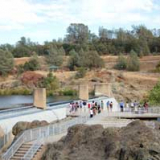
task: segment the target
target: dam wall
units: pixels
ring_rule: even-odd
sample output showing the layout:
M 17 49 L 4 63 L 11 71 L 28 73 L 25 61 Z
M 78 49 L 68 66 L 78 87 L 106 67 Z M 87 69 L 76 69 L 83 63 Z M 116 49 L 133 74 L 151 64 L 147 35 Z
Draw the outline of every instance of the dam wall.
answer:
M 8 132 L 12 131 L 12 127 L 18 122 L 22 121 L 31 122 L 35 120 L 39 120 L 40 121 L 44 120 L 48 122 L 49 123 L 54 122 L 52 121 L 60 120 L 66 118 L 66 107 L 64 108 L 55 109 L 49 110 L 45 110 L 38 112 L 30 114 L 23 115 L 14 117 L 1 120 L 0 121 L 0 126 L 3 130 L 5 134 L 10 133 Z

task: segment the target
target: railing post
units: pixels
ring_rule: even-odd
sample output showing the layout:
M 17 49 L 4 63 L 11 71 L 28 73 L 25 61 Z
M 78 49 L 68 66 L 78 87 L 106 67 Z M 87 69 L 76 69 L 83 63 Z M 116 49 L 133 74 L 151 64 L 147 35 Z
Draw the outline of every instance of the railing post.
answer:
M 32 141 L 32 130 L 30 130 L 30 135 Z
M 47 132 L 48 130 L 48 137 L 49 135 L 49 126 L 46 128 L 48 128 Z

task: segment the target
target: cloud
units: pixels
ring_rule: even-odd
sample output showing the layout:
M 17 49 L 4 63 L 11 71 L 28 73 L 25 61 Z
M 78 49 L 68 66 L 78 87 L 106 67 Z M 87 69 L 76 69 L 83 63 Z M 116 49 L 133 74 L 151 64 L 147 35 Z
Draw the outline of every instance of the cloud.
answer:
M 24 31 L 24 36 L 26 33 L 33 32 L 29 35 L 33 37 L 38 37 L 42 39 L 44 37 L 50 37 L 51 30 L 55 30 L 52 28 L 53 24 L 56 24 L 56 28 L 59 24 L 59 30 L 62 28 L 66 27 L 71 23 L 83 23 L 90 26 L 101 26 L 108 27 L 108 26 L 116 28 L 120 27 L 129 26 L 133 24 L 145 24 L 147 27 L 152 25 L 156 27 L 160 25 L 159 15 L 160 5 L 158 0 L 0 0 L 0 31 L 9 31 L 19 30 Z M 34 34 L 33 29 L 35 32 L 35 28 L 38 28 Z M 42 36 L 38 35 L 42 33 Z M 152 24 L 150 23 L 152 20 Z

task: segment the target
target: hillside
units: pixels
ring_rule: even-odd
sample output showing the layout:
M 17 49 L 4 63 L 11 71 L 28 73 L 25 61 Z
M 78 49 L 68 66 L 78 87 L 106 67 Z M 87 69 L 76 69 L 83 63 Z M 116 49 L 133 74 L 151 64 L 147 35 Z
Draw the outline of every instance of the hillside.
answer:
M 69 71 L 61 70 L 53 73 L 59 80 L 63 85 L 60 87 L 67 88 L 78 89 L 78 85 L 82 83 L 88 83 L 90 92 L 92 92 L 94 88 L 94 84 L 97 83 L 110 83 L 111 87 L 112 96 L 115 96 L 118 100 L 122 99 L 127 100 L 139 100 L 145 96 L 146 96 L 147 92 L 153 88 L 153 87 L 158 81 L 160 77 L 160 74 L 150 72 L 150 71 L 155 69 L 155 67 L 160 60 L 160 56 L 147 56 L 140 59 L 140 71 L 138 72 L 132 72 L 113 70 L 113 66 L 114 66 L 118 57 L 116 56 L 101 56 L 104 60 L 105 64 L 105 68 L 101 69 L 98 69 L 87 72 L 86 76 L 83 78 L 79 79 L 75 79 L 75 77 L 76 71 Z M 7 86 L 9 87 L 12 86 L 11 83 L 18 83 L 16 77 L 11 75 L 7 78 L 1 78 L 0 81 L 0 86 L 1 88 Z M 40 62 L 42 65 L 42 69 L 38 71 L 34 71 L 34 72 L 47 77 L 48 71 L 46 71 L 47 66 L 46 65 L 43 57 L 39 57 Z M 15 59 L 15 63 L 16 65 L 23 64 L 29 60 L 28 56 L 23 58 L 17 58 Z M 66 66 L 68 61 L 69 57 L 65 57 L 64 60 L 63 66 Z

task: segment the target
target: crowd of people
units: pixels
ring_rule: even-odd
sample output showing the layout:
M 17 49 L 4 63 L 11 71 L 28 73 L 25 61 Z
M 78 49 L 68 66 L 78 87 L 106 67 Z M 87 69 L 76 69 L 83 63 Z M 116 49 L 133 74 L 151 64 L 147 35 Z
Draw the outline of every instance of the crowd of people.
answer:
M 138 113 L 139 111 L 143 111 L 148 112 L 148 108 L 149 106 L 147 102 L 143 102 L 145 103 L 142 105 L 136 101 L 132 102 L 129 103 L 129 102 L 124 103 L 122 100 L 119 104 L 120 110 L 122 112 L 126 111 L 129 112 L 133 112 Z
M 113 102 L 111 101 L 105 101 L 101 100 L 97 101 L 84 101 L 80 100 L 75 102 L 76 101 L 71 102 L 69 108 L 70 106 L 70 114 L 71 112 L 73 113 L 77 112 L 79 110 L 83 112 L 85 112 L 89 113 L 91 118 L 97 114 L 101 113 L 103 110 L 107 110 L 108 112 L 112 112 L 113 108 Z M 137 113 L 148 112 L 148 108 L 149 106 L 147 102 L 143 102 L 145 103 L 142 105 L 136 101 L 132 102 L 129 103 L 129 102 L 120 101 L 119 106 L 119 110 L 122 112 L 132 112 Z
M 113 106 L 113 102 L 111 101 L 107 101 L 105 105 L 105 102 L 103 100 L 99 101 L 97 101 L 97 102 L 93 100 L 92 102 L 84 101 L 71 102 L 69 108 L 70 106 L 70 113 L 73 112 L 71 113 L 75 112 L 74 113 L 78 111 L 79 109 L 84 112 L 89 112 L 91 118 L 97 114 L 101 113 L 106 107 L 108 112 L 112 112 Z

